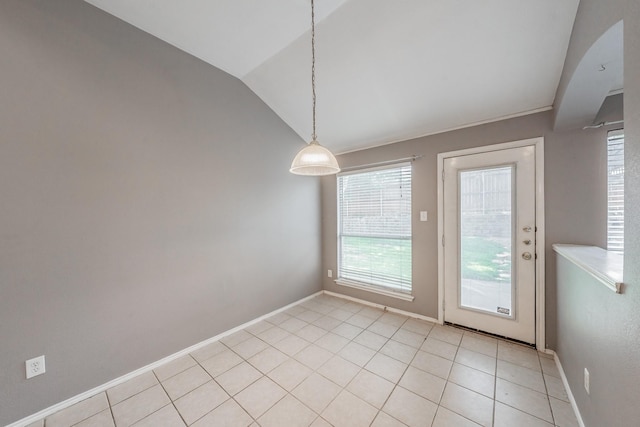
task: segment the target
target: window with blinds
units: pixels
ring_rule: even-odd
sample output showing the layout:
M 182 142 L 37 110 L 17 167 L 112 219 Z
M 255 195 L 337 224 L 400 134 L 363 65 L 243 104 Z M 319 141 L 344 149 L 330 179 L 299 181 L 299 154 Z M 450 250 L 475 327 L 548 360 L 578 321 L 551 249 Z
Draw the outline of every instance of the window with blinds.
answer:
M 410 294 L 412 289 L 411 191 L 411 162 L 384 167 L 340 174 L 337 179 L 338 191 L 338 236 L 339 280 L 351 282 L 361 285 Z
M 622 130 L 609 132 L 607 140 L 608 178 L 608 209 L 607 232 L 607 249 L 611 251 L 618 251 L 622 252 L 624 249 L 624 134 Z

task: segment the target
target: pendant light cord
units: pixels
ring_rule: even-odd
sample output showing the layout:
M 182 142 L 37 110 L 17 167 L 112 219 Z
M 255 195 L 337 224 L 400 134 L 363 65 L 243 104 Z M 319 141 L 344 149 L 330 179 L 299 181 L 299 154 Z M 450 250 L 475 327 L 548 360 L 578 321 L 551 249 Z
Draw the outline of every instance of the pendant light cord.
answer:
M 314 0 L 311 0 L 311 35 L 312 59 L 311 74 L 312 96 L 312 141 L 317 141 L 316 128 L 316 100 L 315 77 L 315 23 L 314 4 Z
M 314 0 L 310 0 L 311 4 L 311 75 L 312 97 L 312 140 L 301 149 L 295 157 L 290 168 L 290 172 L 299 175 L 321 176 L 326 175 L 335 174 L 339 172 L 340 168 L 334 155 L 317 141 L 316 128 L 316 98 L 315 75 L 315 15 Z

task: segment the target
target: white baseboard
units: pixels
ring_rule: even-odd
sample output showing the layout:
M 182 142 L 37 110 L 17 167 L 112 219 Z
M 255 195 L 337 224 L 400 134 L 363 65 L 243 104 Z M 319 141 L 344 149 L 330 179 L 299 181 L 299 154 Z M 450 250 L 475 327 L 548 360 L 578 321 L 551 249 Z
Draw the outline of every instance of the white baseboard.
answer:
M 322 290 L 309 296 L 257 318 L 189 347 L 143 367 L 87 391 L 77 395 L 6 426 L 7 427 L 25 427 L 50 415 L 113 387 L 123 383 L 139 375 L 152 370 L 162 365 L 192 352 L 263 320 L 322 294 Z
M 334 292 L 325 290 L 323 292 L 324 294 L 359 303 L 365 305 L 382 309 L 391 312 L 415 318 L 437 324 L 443 324 L 437 319 L 422 315 L 390 307 L 380 304 L 374 303 L 364 300 L 357 298 Z
M 554 359 L 559 372 L 561 376 L 562 381 L 574 412 L 576 416 L 579 427 L 586 427 L 583 421 L 578 407 L 570 387 L 566 376 L 560 361 L 557 355 L 557 353 L 551 350 L 547 350 L 547 354 L 553 354 Z
M 543 348 L 545 349 L 537 349 L 537 351 L 538 351 L 545 354 L 553 356 L 555 355 L 555 351 L 552 350 L 548 348 Z

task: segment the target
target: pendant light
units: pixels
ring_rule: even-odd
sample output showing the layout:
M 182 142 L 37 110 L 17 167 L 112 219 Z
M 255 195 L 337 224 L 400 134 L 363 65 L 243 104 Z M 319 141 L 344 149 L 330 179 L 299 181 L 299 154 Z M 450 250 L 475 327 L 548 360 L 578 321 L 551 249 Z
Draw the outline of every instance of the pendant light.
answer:
M 316 129 L 316 101 L 315 78 L 315 27 L 314 0 L 311 0 L 311 41 L 312 63 L 311 72 L 312 94 L 312 141 L 297 153 L 291 165 L 290 172 L 295 174 L 317 176 L 335 174 L 339 172 L 340 168 L 334 155 L 326 148 L 320 145 L 317 140 Z

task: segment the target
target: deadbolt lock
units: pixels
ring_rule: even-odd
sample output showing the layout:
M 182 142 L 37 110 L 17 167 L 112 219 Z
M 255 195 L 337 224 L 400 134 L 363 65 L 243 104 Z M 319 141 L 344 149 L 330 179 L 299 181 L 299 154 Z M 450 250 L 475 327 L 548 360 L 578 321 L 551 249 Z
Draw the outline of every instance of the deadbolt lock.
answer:
M 522 242 L 526 245 L 530 245 L 531 244 L 531 240 L 527 239 Z

